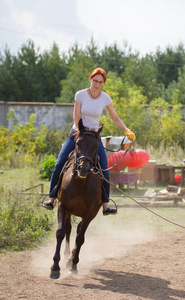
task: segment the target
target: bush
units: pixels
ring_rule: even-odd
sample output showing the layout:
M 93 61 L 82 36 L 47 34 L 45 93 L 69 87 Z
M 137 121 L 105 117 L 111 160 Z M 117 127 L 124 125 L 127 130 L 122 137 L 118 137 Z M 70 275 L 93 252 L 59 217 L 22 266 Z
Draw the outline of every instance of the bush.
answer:
M 16 192 L 15 186 L 12 191 L 6 189 L 5 192 L 4 186 L 0 184 L 1 197 L 0 216 L 0 251 L 5 250 L 12 250 L 16 251 L 25 250 L 37 245 L 40 240 L 45 236 L 46 232 L 50 231 L 54 222 L 54 213 L 50 212 L 49 213 L 41 207 L 41 200 L 38 196 L 28 195 L 24 195 Z
M 54 155 L 50 155 L 48 156 L 49 155 L 45 156 L 43 160 L 41 162 L 41 166 L 39 172 L 40 176 L 42 179 L 46 179 L 50 180 L 52 172 L 53 172 L 54 167 L 56 163 L 56 159 Z
M 24 125 L 18 124 L 18 121 L 13 119 L 14 117 L 14 111 L 10 111 L 8 117 L 8 118 L 13 120 L 13 128 L 10 130 L 0 126 L 0 154 L 1 152 L 0 160 L 0 164 L 12 167 L 18 167 L 18 162 L 20 163 L 20 167 L 25 167 L 30 166 L 35 164 L 35 158 L 38 154 L 42 154 L 46 152 L 46 146 L 45 140 L 47 133 L 47 128 L 44 124 L 38 128 L 34 127 L 35 119 L 36 117 L 33 113 L 30 117 L 28 122 Z
M 52 155 L 58 156 L 59 153 L 63 143 L 67 138 L 68 134 L 70 131 L 70 129 L 66 127 L 64 130 L 57 130 L 56 128 L 48 130 L 47 135 L 45 141 L 47 144 L 47 154 L 49 155 L 54 154 Z
M 40 160 L 46 153 L 49 155 L 55 155 L 57 156 L 60 151 L 61 147 L 63 143 L 66 139 L 71 128 L 71 124 L 69 124 L 62 130 L 58 130 L 55 128 L 51 130 L 45 125 L 41 125 L 39 128 L 34 127 L 35 121 L 35 114 L 31 115 L 28 122 L 24 125 L 19 124 L 18 120 L 14 119 L 14 111 L 10 110 L 8 117 L 13 123 L 13 128 L 10 130 L 0 125 L 0 166 L 12 167 L 20 168 L 36 166 Z

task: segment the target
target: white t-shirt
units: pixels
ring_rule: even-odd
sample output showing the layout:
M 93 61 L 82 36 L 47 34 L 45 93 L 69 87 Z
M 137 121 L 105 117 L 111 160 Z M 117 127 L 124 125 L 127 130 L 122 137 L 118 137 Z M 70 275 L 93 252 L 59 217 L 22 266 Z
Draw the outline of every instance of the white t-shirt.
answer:
M 101 116 L 103 109 L 113 102 L 112 101 L 112 100 L 105 92 L 101 91 L 101 93 L 100 97 L 96 99 L 92 99 L 89 95 L 86 88 L 82 90 L 78 91 L 75 95 L 75 101 L 79 102 L 81 105 L 81 115 L 82 121 L 84 126 L 90 128 L 98 128 L 99 126 L 99 120 Z

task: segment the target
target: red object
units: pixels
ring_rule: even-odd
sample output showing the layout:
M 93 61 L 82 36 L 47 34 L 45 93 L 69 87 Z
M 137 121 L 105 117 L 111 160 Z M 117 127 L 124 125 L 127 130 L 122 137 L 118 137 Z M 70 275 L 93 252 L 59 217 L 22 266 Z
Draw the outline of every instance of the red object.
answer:
M 110 172 L 110 181 L 115 184 L 120 184 L 118 183 L 125 185 L 123 184 L 128 184 L 132 182 L 137 182 L 139 179 L 139 173 L 137 172 Z
M 115 166 L 111 169 L 109 170 L 112 171 L 120 171 L 122 170 L 129 165 L 131 159 L 130 156 L 129 152 L 127 152 L 124 156 L 125 151 L 123 150 L 120 151 L 115 153 L 113 153 L 107 156 L 108 166 L 108 168 L 111 167 L 120 160 L 120 162 Z
M 181 178 L 182 176 L 178 174 L 176 174 L 175 177 L 174 182 L 177 183 L 181 183 Z
M 129 165 L 127 166 L 130 168 L 139 168 L 144 166 L 148 163 L 149 159 L 150 158 L 148 153 L 144 150 L 137 150 L 130 153 L 131 160 Z

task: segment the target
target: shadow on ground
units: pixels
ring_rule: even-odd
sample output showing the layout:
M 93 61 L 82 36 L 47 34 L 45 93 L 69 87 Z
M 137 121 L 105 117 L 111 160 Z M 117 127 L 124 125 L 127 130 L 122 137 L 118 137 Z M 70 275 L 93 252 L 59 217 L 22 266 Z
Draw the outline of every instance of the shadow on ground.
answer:
M 110 291 L 116 293 L 128 294 L 136 296 L 141 297 L 147 298 L 155 300 L 166 300 L 177 299 L 172 297 L 178 297 L 181 299 L 185 299 L 185 291 L 180 290 L 172 289 L 168 286 L 172 283 L 171 282 L 160 278 L 152 277 L 145 275 L 137 274 L 133 273 L 117 272 L 105 270 L 97 269 L 99 270 L 95 270 L 95 274 L 99 276 L 92 278 L 97 281 L 97 284 L 85 284 L 83 288 L 90 289 L 95 289 L 104 290 Z

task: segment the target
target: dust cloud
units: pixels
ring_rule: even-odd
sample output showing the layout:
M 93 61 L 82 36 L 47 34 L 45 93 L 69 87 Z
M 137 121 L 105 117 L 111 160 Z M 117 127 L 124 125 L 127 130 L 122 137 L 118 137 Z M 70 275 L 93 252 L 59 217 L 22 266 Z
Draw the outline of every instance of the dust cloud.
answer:
M 103 217 L 101 212 L 99 212 L 98 216 L 91 222 L 86 232 L 85 238 L 85 242 L 82 246 L 80 253 L 78 267 L 78 272 L 81 276 L 85 276 L 94 268 L 99 265 L 104 263 L 106 260 L 121 257 L 127 254 L 129 250 L 136 245 L 149 242 L 155 239 L 155 234 L 148 228 L 138 221 L 134 221 L 130 222 L 129 226 L 121 225 L 119 214 L 115 216 L 109 216 Z M 53 257 L 55 250 L 56 244 L 55 233 L 54 236 L 48 241 L 46 245 L 41 247 L 37 250 L 33 251 L 31 266 L 33 271 L 38 276 L 49 276 L 51 266 L 53 263 Z M 63 256 L 65 241 L 64 239 L 61 250 L 61 259 L 60 263 L 61 271 L 61 279 L 69 275 L 69 273 L 65 265 L 66 263 Z M 74 226 L 72 231 L 70 248 L 73 249 L 76 233 L 76 226 Z

